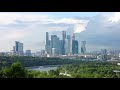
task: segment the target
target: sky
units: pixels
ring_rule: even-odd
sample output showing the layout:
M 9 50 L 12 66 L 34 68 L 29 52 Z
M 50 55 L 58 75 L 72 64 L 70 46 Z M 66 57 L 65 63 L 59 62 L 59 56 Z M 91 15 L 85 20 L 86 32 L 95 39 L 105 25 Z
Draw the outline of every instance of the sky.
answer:
M 56 32 L 56 31 L 60 32 L 64 30 L 68 32 L 71 28 L 72 32 L 77 33 L 81 36 L 84 35 L 82 38 L 87 40 L 89 35 L 85 37 L 85 35 L 93 33 L 92 35 L 96 36 L 97 35 L 108 35 L 112 35 L 109 33 L 114 31 L 112 31 L 114 28 L 115 36 L 119 31 L 119 27 L 120 13 L 118 12 L 0 12 L 0 52 L 8 52 L 13 49 L 14 44 L 15 46 L 15 41 L 18 41 L 24 44 L 24 51 L 28 49 L 32 50 L 32 52 L 38 52 L 43 49 L 44 49 L 45 41 L 45 32 Z M 91 43 L 96 40 L 92 39 L 87 42 L 91 41 L 90 42 L 90 46 L 88 43 L 88 51 L 90 48 L 91 47 L 96 45 Z M 108 32 L 106 33 L 107 34 L 101 32 Z M 93 38 L 91 37 L 89 37 L 89 38 Z M 103 44 L 102 41 L 101 44 Z M 99 46 L 102 47 L 102 46 L 103 45 Z M 108 29 L 109 26 L 109 31 Z M 105 31 L 100 31 L 103 30 Z

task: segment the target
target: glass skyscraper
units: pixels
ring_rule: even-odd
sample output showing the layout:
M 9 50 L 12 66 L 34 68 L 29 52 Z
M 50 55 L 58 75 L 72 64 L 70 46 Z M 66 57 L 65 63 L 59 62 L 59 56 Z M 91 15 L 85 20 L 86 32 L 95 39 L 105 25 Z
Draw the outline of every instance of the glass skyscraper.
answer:
M 19 55 L 23 55 L 23 43 L 21 43 L 17 41 L 15 41 L 15 45 L 14 49 L 16 54 Z
M 72 40 L 72 52 L 73 56 L 74 54 L 78 54 L 78 41 L 76 40 Z
M 49 34 L 50 33 L 46 32 L 46 40 L 45 51 L 48 53 L 46 54 L 50 54 L 50 45 Z
M 86 46 L 86 41 L 81 41 L 81 53 L 84 54 L 86 53 L 86 47 L 85 44 Z
M 71 38 L 70 35 L 67 35 L 67 38 L 65 40 L 65 54 L 70 54 L 70 42 Z

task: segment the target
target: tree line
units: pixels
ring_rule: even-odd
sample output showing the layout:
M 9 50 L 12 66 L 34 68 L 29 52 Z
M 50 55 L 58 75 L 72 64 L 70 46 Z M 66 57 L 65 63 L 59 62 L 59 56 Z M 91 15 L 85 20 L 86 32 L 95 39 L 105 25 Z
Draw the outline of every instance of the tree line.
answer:
M 116 70 L 120 71 L 120 66 L 117 66 L 116 63 L 106 62 L 94 62 L 88 61 L 90 62 L 83 61 L 80 63 L 68 64 L 59 66 L 56 70 L 51 70 L 47 72 L 45 71 L 38 71 L 28 70 L 18 61 L 17 61 L 12 64 L 13 65 L 7 66 L 0 68 L 0 78 L 120 78 L 120 73 L 116 73 L 112 71 Z M 64 75 L 60 75 L 60 73 L 65 73 L 70 75 L 71 76 Z

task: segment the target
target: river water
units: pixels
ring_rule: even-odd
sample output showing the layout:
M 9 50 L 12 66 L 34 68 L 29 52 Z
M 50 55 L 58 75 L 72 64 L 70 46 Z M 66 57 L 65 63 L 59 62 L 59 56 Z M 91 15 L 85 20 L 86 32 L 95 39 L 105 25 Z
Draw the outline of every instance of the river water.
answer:
M 36 70 L 43 71 L 56 70 L 58 66 L 61 66 L 59 65 L 47 65 L 45 66 L 39 66 L 29 67 L 25 67 L 29 70 Z

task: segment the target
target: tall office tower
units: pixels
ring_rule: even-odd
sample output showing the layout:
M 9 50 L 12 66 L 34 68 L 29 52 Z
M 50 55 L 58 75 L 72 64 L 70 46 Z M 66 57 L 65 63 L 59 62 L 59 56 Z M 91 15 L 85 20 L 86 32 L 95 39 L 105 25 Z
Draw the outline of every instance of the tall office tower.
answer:
M 55 35 L 51 35 L 51 40 L 50 45 L 51 51 L 50 49 L 52 55 L 52 48 L 56 48 L 57 54 L 59 54 L 60 50 L 60 41 L 59 37 L 58 37 Z
M 73 55 L 78 54 L 78 41 L 76 40 L 72 40 L 72 53 Z
M 65 55 L 68 55 L 68 46 L 69 48 L 68 43 L 68 39 L 66 37 L 65 42 Z
M 86 53 L 86 47 L 85 44 L 86 46 L 86 41 L 81 41 L 81 53 L 84 54 Z
M 15 53 L 18 55 L 23 55 L 23 43 L 21 43 L 17 41 L 15 41 Z
M 60 48 L 59 53 L 59 54 L 63 55 L 64 51 L 63 50 L 64 45 L 63 47 L 63 40 L 60 40 L 59 43 Z
M 46 32 L 46 45 L 49 45 L 49 34 L 50 33 Z
M 18 46 L 18 51 L 23 52 L 23 43 L 19 43 Z
M 49 34 L 50 33 L 46 32 L 46 40 L 45 51 L 48 53 L 46 54 L 50 54 L 50 45 Z
M 19 42 L 17 41 L 15 41 L 15 51 L 18 51 L 18 46 Z
M 68 54 L 66 55 L 70 54 L 70 39 L 71 39 L 70 35 L 67 35 L 67 38 L 65 40 L 65 54 Z
M 25 56 L 31 56 L 32 54 L 31 55 L 31 50 L 26 50 L 25 54 L 27 55 Z
M 70 52 L 71 56 L 73 53 L 73 46 L 74 48 L 73 43 L 75 39 L 75 34 L 73 32 L 72 37 L 72 39 L 70 41 Z
M 70 55 L 72 55 L 72 38 L 70 41 Z
M 106 49 L 102 49 L 101 52 L 101 58 L 103 61 L 107 60 L 107 50 Z
M 66 36 L 66 31 L 62 31 L 62 40 L 65 40 Z
M 57 54 L 59 54 L 60 50 L 59 52 L 60 48 L 59 43 L 60 41 L 58 37 L 54 37 L 53 40 L 53 48 L 57 48 L 56 49 Z
M 62 50 L 63 48 L 62 52 L 63 51 L 62 55 L 65 55 L 65 41 L 66 35 L 66 31 L 62 31 L 62 34 L 63 46 Z
M 54 38 L 58 36 L 54 35 L 51 35 L 51 48 L 53 48 Z
M 17 41 L 15 41 L 15 51 L 19 51 L 17 52 L 22 51 L 23 51 L 23 43 L 21 43 Z

